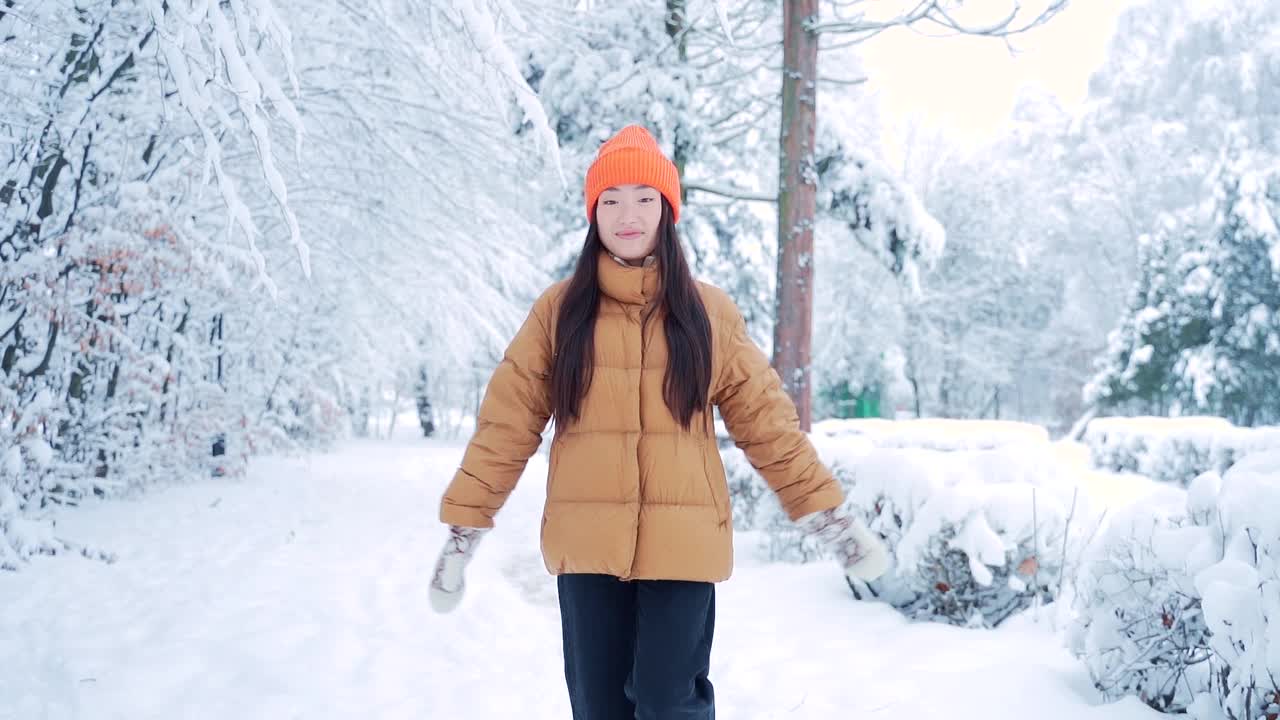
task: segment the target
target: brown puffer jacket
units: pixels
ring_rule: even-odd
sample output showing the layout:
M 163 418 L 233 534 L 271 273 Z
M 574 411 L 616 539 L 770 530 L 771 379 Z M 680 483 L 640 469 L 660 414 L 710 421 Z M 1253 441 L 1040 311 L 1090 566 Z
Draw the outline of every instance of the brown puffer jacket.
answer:
M 733 568 L 732 529 L 727 483 L 710 422 L 711 405 L 695 415 L 689 432 L 682 429 L 666 407 L 662 394 L 667 352 L 660 309 L 641 330 L 641 313 L 658 288 L 657 267 L 626 267 L 602 251 L 598 264 L 602 298 L 596 325 L 594 375 L 582 403 L 579 422 L 555 433 L 552 443 L 540 548 L 550 573 L 604 573 L 624 579 L 727 580 Z M 743 318 L 729 295 L 710 285 L 698 283 L 713 334 L 711 402 L 717 404 L 731 436 L 770 485 L 792 519 L 842 504 L 842 491 L 799 428 L 795 408 L 765 356 L 747 335 Z M 541 295 L 492 376 L 480 407 L 477 427 L 456 474 L 442 498 L 441 521 L 458 526 L 490 527 L 539 443 L 550 414 L 549 381 L 558 304 L 566 282 L 560 282 Z

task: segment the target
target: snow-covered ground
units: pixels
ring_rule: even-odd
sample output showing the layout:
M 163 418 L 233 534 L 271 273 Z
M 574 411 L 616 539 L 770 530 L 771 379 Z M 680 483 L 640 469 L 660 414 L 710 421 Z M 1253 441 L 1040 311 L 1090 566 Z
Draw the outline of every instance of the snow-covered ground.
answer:
M 0 719 L 340 718 L 568 718 L 554 582 L 542 567 L 536 540 L 546 463 L 538 454 L 472 565 L 463 606 L 451 616 L 435 616 L 428 607 L 425 585 L 445 530 L 436 520 L 436 503 L 462 453 L 461 443 L 423 443 L 408 424 L 395 440 L 353 442 L 330 454 L 256 460 L 245 481 L 212 480 L 84 508 L 62 515 L 57 534 L 115 551 L 119 561 L 111 565 L 72 556 L 39 559 L 20 573 L 0 574 Z M 719 718 L 968 718 L 990 720 L 1147 719 L 1160 716 L 1131 698 L 1113 705 L 1099 705 L 1083 665 L 1067 653 L 1044 608 L 992 632 L 907 622 L 886 606 L 853 602 L 834 564 L 774 565 L 756 558 L 757 539 L 742 533 L 734 578 L 718 587 L 717 634 L 712 663 Z

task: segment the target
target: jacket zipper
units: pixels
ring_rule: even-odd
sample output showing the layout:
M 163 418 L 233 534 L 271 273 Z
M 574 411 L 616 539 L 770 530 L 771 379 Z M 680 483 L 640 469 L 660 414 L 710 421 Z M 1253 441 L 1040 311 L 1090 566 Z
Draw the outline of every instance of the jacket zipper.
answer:
M 636 309 L 636 306 L 628 305 L 628 317 L 637 324 L 639 328 L 641 353 L 640 362 L 640 369 L 636 391 L 636 397 L 640 400 L 643 390 L 643 381 L 648 343 L 643 309 Z M 640 429 L 638 433 L 636 452 L 636 460 L 639 504 L 643 506 L 644 489 L 643 480 L 639 471 L 642 466 L 639 455 L 639 439 L 643 437 L 643 417 L 640 417 Z M 623 580 L 629 580 L 634 576 L 636 556 L 639 548 L 639 538 L 640 522 L 637 514 L 631 562 Z M 643 407 L 642 400 L 639 407 Z

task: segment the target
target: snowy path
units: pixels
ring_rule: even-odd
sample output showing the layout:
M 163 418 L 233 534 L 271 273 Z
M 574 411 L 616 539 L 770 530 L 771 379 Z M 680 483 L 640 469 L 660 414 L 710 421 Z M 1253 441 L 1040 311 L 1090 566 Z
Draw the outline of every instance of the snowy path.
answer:
M 432 615 L 425 598 L 425 581 L 444 533 L 435 519 L 436 502 L 462 452 L 459 445 L 432 445 L 406 440 L 353 443 L 332 454 L 256 461 L 246 482 L 215 481 L 156 491 L 136 501 L 116 501 L 65 514 L 58 534 L 100 545 L 120 555 L 114 566 L 73 557 L 41 559 L 20 574 L 0 574 L 0 719 L 170 720 L 177 718 L 487 718 L 567 719 L 554 581 L 543 570 L 536 546 L 545 461 L 539 454 L 471 567 L 468 596 L 456 614 Z M 1085 672 L 1047 629 L 1024 618 L 995 633 L 905 622 L 885 607 L 851 602 L 835 567 L 771 565 L 754 560 L 754 540 L 742 534 L 735 577 L 719 587 L 717 637 L 712 669 L 721 720 L 950 717 L 1021 720 L 1135 720 L 1159 716 L 1134 701 L 1096 707 Z

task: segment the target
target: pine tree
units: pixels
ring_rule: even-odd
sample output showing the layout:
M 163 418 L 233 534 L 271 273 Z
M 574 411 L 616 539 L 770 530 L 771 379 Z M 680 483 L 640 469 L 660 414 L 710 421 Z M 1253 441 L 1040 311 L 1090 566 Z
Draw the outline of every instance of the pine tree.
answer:
M 1209 335 L 1204 345 L 1186 347 L 1176 367 L 1183 406 L 1229 418 L 1235 423 L 1248 426 L 1280 420 L 1280 269 L 1276 264 L 1280 235 L 1277 231 L 1276 177 L 1269 178 L 1274 192 L 1268 197 L 1265 175 L 1227 171 L 1220 181 L 1222 188 L 1212 230 L 1206 236 L 1205 248 L 1186 255 L 1204 262 L 1188 274 L 1188 284 L 1206 283 L 1206 301 L 1194 307 L 1197 312 L 1188 325 Z
M 1277 231 L 1277 177 L 1239 169 L 1237 162 L 1221 172 L 1217 182 L 1220 189 L 1209 223 L 1196 223 L 1185 216 L 1169 221 L 1140 243 L 1141 272 L 1119 327 L 1112 333 L 1097 374 L 1085 389 L 1086 399 L 1114 412 L 1166 415 L 1211 414 L 1248 426 L 1280 420 L 1280 257 L 1280 235 Z
M 1138 262 L 1141 272 L 1130 294 L 1127 307 L 1118 327 L 1109 334 L 1107 350 L 1098 363 L 1099 371 L 1085 389 L 1086 400 L 1117 413 L 1166 415 L 1173 400 L 1173 368 L 1180 350 L 1181 320 L 1171 271 L 1172 259 L 1177 257 L 1179 242 L 1189 242 L 1194 236 L 1194 230 L 1185 224 L 1185 220 L 1167 217 L 1155 233 L 1139 238 Z

